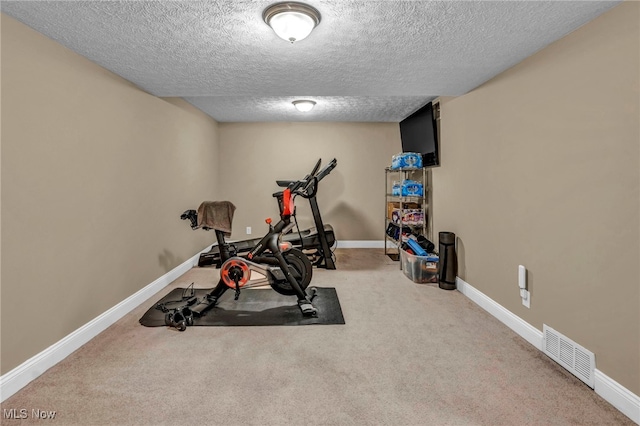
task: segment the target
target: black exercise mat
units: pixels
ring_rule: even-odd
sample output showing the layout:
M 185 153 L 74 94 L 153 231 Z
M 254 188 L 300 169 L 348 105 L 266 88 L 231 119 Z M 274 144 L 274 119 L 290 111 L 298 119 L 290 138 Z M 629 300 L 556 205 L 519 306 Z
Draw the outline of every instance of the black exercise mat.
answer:
M 194 317 L 194 326 L 256 326 L 289 325 L 334 324 L 345 324 L 339 300 L 335 288 L 325 288 L 317 287 L 317 292 L 312 302 L 318 311 L 317 317 L 304 317 L 297 304 L 297 296 L 284 296 L 271 289 L 248 289 L 242 291 L 238 300 L 234 300 L 235 291 L 229 290 L 224 293 L 216 306 L 200 317 Z M 192 289 L 176 288 L 151 307 L 139 321 L 143 325 L 149 327 L 165 326 L 164 313 L 160 310 L 155 308 L 156 304 L 181 300 L 183 294 L 190 293 Z M 209 293 L 212 289 L 195 289 L 195 296 L 200 298 Z M 181 303 L 167 305 L 168 308 L 178 307 Z

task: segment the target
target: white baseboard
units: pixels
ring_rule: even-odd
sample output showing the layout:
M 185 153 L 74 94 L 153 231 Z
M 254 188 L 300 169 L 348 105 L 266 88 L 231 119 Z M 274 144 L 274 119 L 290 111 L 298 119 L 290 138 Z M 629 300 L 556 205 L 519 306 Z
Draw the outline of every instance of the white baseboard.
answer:
M 457 277 L 456 284 L 458 290 L 503 323 L 538 349 L 543 350 L 543 333 L 479 291 L 463 280 Z M 636 395 L 596 368 L 595 371 L 595 384 L 594 391 L 637 424 L 640 424 L 640 397 Z
M 3 402 L 18 391 L 96 336 L 131 311 L 140 305 L 197 264 L 200 254 L 209 250 L 211 245 L 202 251 L 124 300 L 46 349 L 0 377 L 0 402 Z
M 594 391 L 637 424 L 640 424 L 640 397 L 636 395 L 597 369 L 594 370 L 595 385 Z

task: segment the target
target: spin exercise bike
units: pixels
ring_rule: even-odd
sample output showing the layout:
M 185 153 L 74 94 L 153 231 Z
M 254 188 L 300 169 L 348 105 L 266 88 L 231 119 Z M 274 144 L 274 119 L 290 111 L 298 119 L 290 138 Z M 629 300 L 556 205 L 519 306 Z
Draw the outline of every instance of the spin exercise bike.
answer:
M 282 180 L 277 180 L 276 184 L 280 187 L 285 188 L 294 185 L 311 185 L 304 194 L 298 194 L 308 199 L 314 220 L 315 227 L 303 230 L 299 229 L 287 231 L 283 236 L 283 240 L 291 243 L 293 247 L 302 251 L 307 255 L 314 266 L 333 270 L 337 269 L 332 255 L 331 248 L 336 242 L 334 231 L 332 225 L 323 223 L 316 196 L 318 188 L 318 183 L 336 167 L 338 161 L 334 158 L 320 172 L 321 158 L 317 162 L 312 171 L 300 181 Z M 214 265 L 219 268 L 222 263 L 220 252 L 220 244 L 212 246 L 210 250 L 199 257 L 198 266 Z M 238 256 L 243 256 L 249 253 L 254 246 L 259 243 L 260 239 L 250 239 L 232 242 Z M 295 211 L 293 215 L 295 220 Z
M 194 324 L 194 318 L 201 316 L 214 307 L 222 295 L 229 289 L 235 290 L 234 300 L 238 300 L 242 289 L 269 284 L 278 293 L 289 296 L 297 296 L 299 309 L 304 316 L 317 316 L 317 309 L 313 306 L 312 301 L 316 294 L 316 289 L 312 287 L 306 292 L 312 277 L 312 265 L 307 256 L 301 251 L 282 239 L 282 235 L 290 231 L 293 226 L 290 219 L 294 211 L 294 199 L 296 195 L 308 196 L 313 194 L 318 185 L 313 185 L 314 179 L 298 181 L 282 191 L 273 194 L 277 199 L 280 212 L 280 221 L 273 226 L 270 218 L 265 220 L 269 227 L 267 234 L 243 257 L 238 256 L 232 245 L 226 242 L 224 230 L 215 229 L 221 259 L 220 278 L 215 288 L 203 297 L 183 296 L 184 304 L 176 308 L 168 309 L 160 304 L 155 307 L 165 312 L 165 324 L 183 331 L 189 326 Z M 190 221 L 192 229 L 199 228 L 196 210 L 187 210 L 181 215 L 181 219 Z M 259 273 L 259 277 L 254 278 L 253 272 Z

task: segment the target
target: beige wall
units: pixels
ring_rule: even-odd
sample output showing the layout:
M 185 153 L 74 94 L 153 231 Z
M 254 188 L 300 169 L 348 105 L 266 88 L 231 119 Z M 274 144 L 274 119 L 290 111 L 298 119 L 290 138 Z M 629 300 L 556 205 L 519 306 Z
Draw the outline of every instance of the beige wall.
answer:
M 333 226 L 338 240 L 382 240 L 384 236 L 384 167 L 390 165 L 392 155 L 401 151 L 399 125 L 395 123 L 222 123 L 219 126 L 220 134 L 220 158 L 228 159 L 220 163 L 221 194 L 236 205 L 232 239 L 246 239 L 245 227 L 252 226 L 253 237 L 261 237 L 267 230 L 263 220 L 267 217 L 278 218 L 278 206 L 271 194 L 277 191 L 276 180 L 300 179 L 310 172 L 318 158 L 322 158 L 324 167 L 332 158 L 337 158 L 337 166 L 320 184 L 317 198 L 323 221 Z M 308 201 L 298 196 L 296 202 L 299 223 L 303 229 L 314 225 Z
M 627 1 L 468 94 L 454 99 L 441 100 L 442 167 L 434 170 L 435 231 L 449 230 L 457 233 L 461 278 L 540 330 L 545 323 L 595 353 L 597 368 L 636 394 L 640 394 L 640 251 L 640 170 L 639 97 L 640 3 Z M 518 294 L 517 265 L 526 265 L 531 293 L 531 309 L 523 308 Z
M 210 235 L 192 231 L 178 216 L 204 198 L 216 197 L 218 152 L 217 123 L 181 100 L 161 100 L 138 89 L 131 84 L 2 14 L 2 217 L 2 338 L 2 375 L 61 339 L 191 257 L 209 243 Z

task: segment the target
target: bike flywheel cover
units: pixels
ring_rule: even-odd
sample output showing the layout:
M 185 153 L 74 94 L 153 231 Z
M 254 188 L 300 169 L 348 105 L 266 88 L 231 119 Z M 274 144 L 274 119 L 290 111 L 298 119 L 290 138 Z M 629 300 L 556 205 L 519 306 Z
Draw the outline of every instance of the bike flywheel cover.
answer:
M 238 280 L 238 287 L 242 287 L 249 281 L 250 273 L 250 269 L 246 262 L 245 262 L 240 259 L 229 259 L 222 265 L 220 273 L 221 278 L 226 285 L 232 289 L 236 289 L 236 277 Z

